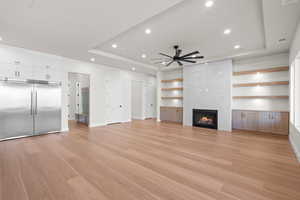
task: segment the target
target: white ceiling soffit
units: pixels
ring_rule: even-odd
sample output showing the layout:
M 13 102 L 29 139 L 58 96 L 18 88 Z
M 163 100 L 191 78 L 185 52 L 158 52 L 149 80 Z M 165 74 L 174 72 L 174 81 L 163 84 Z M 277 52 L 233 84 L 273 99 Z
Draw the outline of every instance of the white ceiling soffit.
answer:
M 85 1 L 63 0 L 40 1 L 38 0 L 10 0 L 1 2 L 0 11 L 0 35 L 3 39 L 2 43 L 25 48 L 85 61 L 89 61 L 90 57 L 94 56 L 99 63 L 107 63 L 116 67 L 124 67 L 124 62 L 120 63 L 108 58 L 98 57 L 87 52 L 93 47 L 98 44 L 106 41 L 148 19 L 160 13 L 182 1 L 183 0 L 129 0 L 125 1 L 115 0 L 93 0 Z
M 290 46 L 293 39 L 294 33 L 295 33 L 300 16 L 300 0 L 263 0 L 264 25 L 265 27 L 266 49 L 270 49 L 287 50 Z
M 89 51 L 89 52 L 97 55 L 103 56 L 105 57 L 115 59 L 113 60 L 118 60 L 130 63 L 133 65 L 139 66 L 139 65 L 144 67 L 147 68 L 151 69 L 156 70 L 157 68 L 151 65 L 146 64 L 139 62 L 123 57 L 113 54 L 109 53 L 94 49 L 90 50 Z
M 148 64 L 154 63 L 151 59 L 160 57 L 157 53 L 162 52 L 170 55 L 174 54 L 173 45 L 180 45 L 184 52 L 182 53 L 189 53 L 190 51 L 199 50 L 206 59 L 229 57 L 238 54 L 265 48 L 265 36 L 263 24 L 262 7 L 261 0 L 217 0 L 212 8 L 205 7 L 206 0 L 188 0 L 176 5 L 167 11 L 152 18 L 132 29 L 119 35 L 113 39 L 97 46 L 99 50 L 115 54 Z M 229 35 L 224 35 L 223 33 L 229 27 L 233 32 Z M 145 28 L 150 28 L 153 32 L 149 35 L 145 34 Z M 241 49 L 237 50 L 232 47 L 237 44 L 241 45 Z M 118 48 L 115 49 L 110 46 L 114 43 L 118 44 Z M 142 53 L 147 55 L 146 59 L 141 57 Z

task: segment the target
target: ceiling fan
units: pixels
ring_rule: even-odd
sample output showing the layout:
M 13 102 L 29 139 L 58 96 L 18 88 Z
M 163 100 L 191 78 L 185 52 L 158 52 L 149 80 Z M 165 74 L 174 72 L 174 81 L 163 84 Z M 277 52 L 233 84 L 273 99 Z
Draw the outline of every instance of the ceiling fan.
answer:
M 181 56 L 182 50 L 178 48 L 180 47 L 177 45 L 174 46 L 175 51 L 175 55 L 173 56 L 168 55 L 163 53 L 158 53 L 161 55 L 167 58 L 168 60 L 163 61 L 165 62 L 158 62 L 155 64 L 161 63 L 167 65 L 165 66 L 169 66 L 173 63 L 176 62 L 181 66 L 183 66 L 183 62 L 192 63 L 196 63 L 197 58 L 198 59 L 202 59 L 205 57 L 203 56 L 196 55 L 201 53 L 199 51 L 195 51 Z

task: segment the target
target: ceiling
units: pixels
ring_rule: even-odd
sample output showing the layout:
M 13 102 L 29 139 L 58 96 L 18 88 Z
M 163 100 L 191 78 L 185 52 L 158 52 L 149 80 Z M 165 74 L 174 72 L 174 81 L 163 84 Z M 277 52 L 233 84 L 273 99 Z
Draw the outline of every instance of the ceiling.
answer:
M 1 43 L 30 49 L 90 62 L 90 57 L 94 57 L 97 63 L 120 68 L 129 69 L 133 67 L 138 71 L 152 73 L 161 68 L 166 68 L 161 64 L 153 64 L 153 58 L 158 58 L 158 52 L 174 55 L 173 45 L 179 45 L 183 49 L 183 53 L 198 50 L 205 56 L 204 62 L 221 59 L 261 54 L 271 52 L 283 52 L 288 50 L 300 16 L 300 2 L 283 6 L 281 0 L 214 0 L 214 5 L 209 8 L 205 7 L 206 0 L 130 0 L 126 1 L 110 0 L 91 0 L 87 2 L 82 1 L 64 0 L 39 1 L 35 0 L 12 0 L 2 3 L 0 9 L 0 36 L 4 39 Z M 224 35 L 223 31 L 229 27 L 232 31 L 230 35 Z M 237 43 L 242 47 L 238 50 L 233 48 Z M 151 29 L 151 34 L 144 34 L 147 28 Z M 112 44 L 117 44 L 119 48 L 112 48 Z M 142 58 L 141 54 L 146 54 L 148 58 Z M 277 42 L 284 38 L 284 42 Z
M 88 52 L 91 49 L 96 45 L 104 42 L 114 37 L 144 21 L 162 12 L 180 2 L 182 0 L 128 0 L 124 1 L 116 0 L 91 0 L 87 1 L 65 0 L 48 0 L 44 1 L 38 0 L 8 0 L 1 2 L 0 11 L 0 35 L 3 39 L 1 43 L 57 55 L 84 61 L 89 61 L 93 55 L 96 59 L 96 63 L 123 68 L 128 68 L 132 63 L 125 63 L 121 60 L 118 60 L 103 56 L 95 56 Z M 153 69 L 143 66 L 143 70 L 148 71 Z

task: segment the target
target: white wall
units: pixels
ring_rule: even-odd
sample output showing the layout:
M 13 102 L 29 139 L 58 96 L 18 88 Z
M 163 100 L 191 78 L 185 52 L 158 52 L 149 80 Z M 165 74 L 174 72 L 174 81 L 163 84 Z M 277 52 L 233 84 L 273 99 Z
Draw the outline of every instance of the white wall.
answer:
M 300 19 L 299 21 L 296 32 L 295 32 L 293 41 L 291 45 L 290 52 L 289 60 L 290 64 L 292 64 L 296 58 L 296 57 L 298 54 L 300 50 Z
M 218 110 L 218 126 L 219 130 L 231 131 L 231 103 L 232 67 L 232 60 L 226 60 L 226 61 L 203 64 L 193 66 L 185 67 L 183 71 L 184 85 L 184 91 L 183 93 L 184 97 L 183 106 L 184 112 L 183 121 L 184 125 L 192 126 L 192 109 L 207 109 Z
M 233 71 L 243 71 L 259 69 L 263 69 L 282 66 L 289 66 L 288 58 L 289 60 L 288 54 L 275 54 L 275 55 L 259 57 L 234 61 L 233 67 Z M 288 99 L 233 99 L 233 109 L 250 110 L 260 110 L 271 111 L 276 110 L 285 111 L 289 111 L 289 103 Z M 233 88 L 233 96 L 279 96 L 283 95 L 284 96 L 289 95 L 289 85 L 281 86 L 271 86 L 249 87 L 245 87 Z M 289 71 L 282 71 L 284 72 L 264 73 L 249 75 L 233 76 L 233 84 L 246 83 L 264 82 L 281 81 L 289 81 Z
M 291 78 L 290 93 L 291 93 L 290 106 L 290 136 L 289 134 L 291 144 L 292 144 L 294 150 L 299 161 L 300 163 L 300 58 L 296 59 L 295 59 L 291 66 L 290 74 Z M 299 51 L 299 55 L 300 57 L 300 53 Z
M 105 125 L 107 120 L 106 99 L 105 91 L 106 87 L 105 80 L 106 76 L 116 71 L 120 73 L 121 80 L 121 84 L 126 86 L 125 90 L 119 91 L 122 95 L 122 99 L 124 106 L 123 119 L 131 120 L 131 80 L 144 80 L 155 83 L 156 79 L 155 77 L 148 75 L 130 72 L 104 66 L 79 61 L 29 50 L 4 45 L 0 45 L 0 77 L 14 77 L 14 71 L 17 70 L 21 72 L 21 77 L 18 78 L 27 79 L 27 78 L 36 79 L 46 80 L 46 74 L 50 75 L 49 81 L 58 81 L 62 83 L 62 130 L 68 130 L 68 111 L 67 107 L 68 101 L 68 72 L 84 73 L 90 75 L 90 127 L 94 126 Z M 14 61 L 20 61 L 19 65 L 14 64 Z
M 300 86 L 298 81 L 298 85 L 296 85 L 297 79 L 299 82 L 300 78 L 300 73 L 299 75 L 300 69 L 300 21 L 299 21 L 297 29 L 295 33 L 293 42 L 290 49 L 290 58 L 289 60 L 291 67 L 294 62 L 295 66 L 295 70 L 296 72 L 294 77 L 295 81 L 295 84 L 290 87 L 291 92 L 294 91 L 294 93 L 298 93 L 299 96 L 300 94 L 300 90 L 295 90 L 298 88 L 294 86 Z M 300 121 L 298 123 L 296 119 L 293 120 L 295 121 L 291 121 L 290 126 L 290 133 L 289 135 L 290 141 L 292 145 L 296 155 L 300 163 L 300 129 L 299 125 L 297 128 L 297 125 Z M 298 114 L 299 116 L 299 110 L 297 113 L 297 107 L 300 107 L 300 101 L 299 103 L 300 98 L 298 98 L 298 102 L 296 96 L 298 95 L 296 94 L 293 96 L 295 97 L 294 102 L 295 100 L 294 106 L 291 106 L 291 115 L 295 115 Z M 298 76 L 296 75 L 298 70 Z M 292 72 L 290 75 L 293 76 Z

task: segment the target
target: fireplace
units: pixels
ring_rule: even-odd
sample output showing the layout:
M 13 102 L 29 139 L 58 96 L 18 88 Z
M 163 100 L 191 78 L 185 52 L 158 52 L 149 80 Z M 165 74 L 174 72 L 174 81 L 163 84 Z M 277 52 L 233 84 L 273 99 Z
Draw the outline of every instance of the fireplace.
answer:
M 206 128 L 217 129 L 218 129 L 218 111 L 216 110 L 207 110 L 197 109 L 193 109 L 193 126 Z

